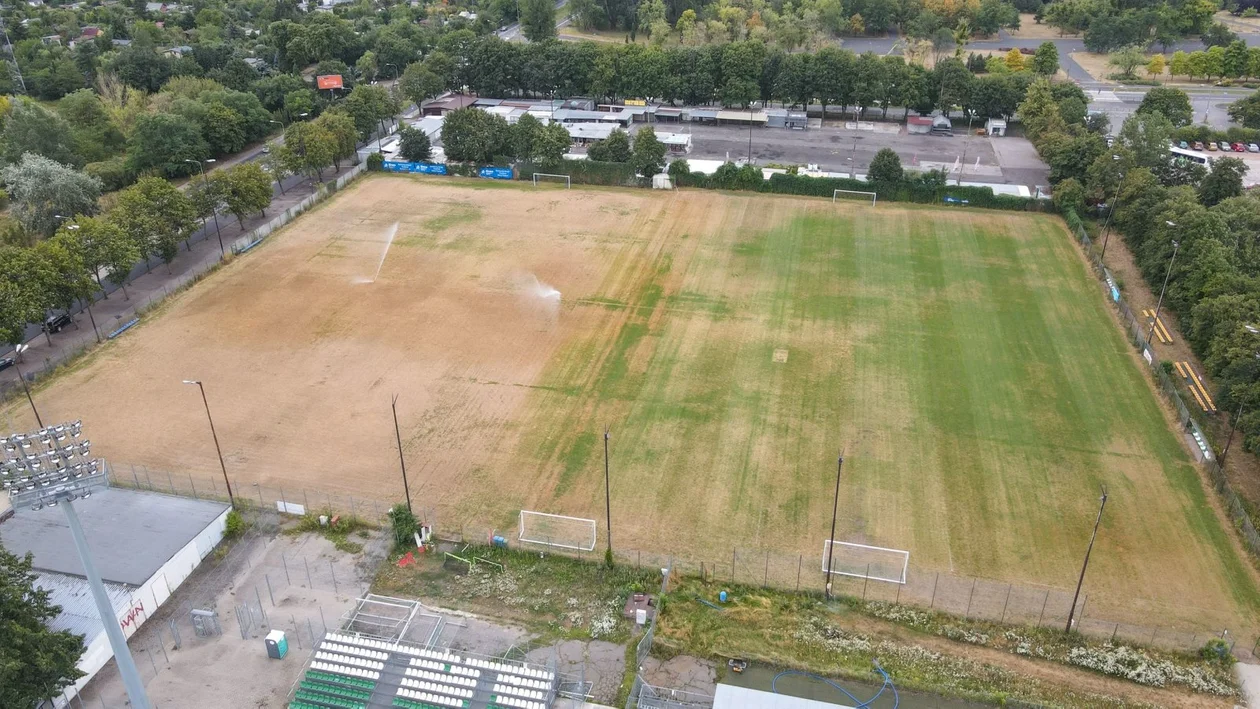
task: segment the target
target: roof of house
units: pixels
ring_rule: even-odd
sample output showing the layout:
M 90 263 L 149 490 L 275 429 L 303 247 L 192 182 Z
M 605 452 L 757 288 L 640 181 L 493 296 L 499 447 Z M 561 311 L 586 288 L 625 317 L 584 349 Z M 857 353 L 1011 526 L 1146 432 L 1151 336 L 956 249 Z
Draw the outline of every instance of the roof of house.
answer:
M 181 549 L 228 509 L 226 504 L 141 491 L 107 488 L 74 505 L 97 568 L 104 581 L 133 586 L 141 586 Z M 40 510 L 23 510 L 0 525 L 0 541 L 10 552 L 20 555 L 30 552 L 34 555 L 34 569 L 77 576 L 85 574 L 73 542 L 63 509 L 46 507 Z

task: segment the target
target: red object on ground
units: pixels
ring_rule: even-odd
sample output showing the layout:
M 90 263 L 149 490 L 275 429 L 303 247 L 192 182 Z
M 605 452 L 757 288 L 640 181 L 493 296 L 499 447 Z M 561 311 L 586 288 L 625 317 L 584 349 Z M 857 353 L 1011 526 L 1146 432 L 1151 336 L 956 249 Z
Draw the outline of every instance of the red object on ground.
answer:
M 416 560 L 411 552 L 409 551 L 401 557 L 397 563 L 398 567 L 404 567 L 411 564 L 415 564 Z

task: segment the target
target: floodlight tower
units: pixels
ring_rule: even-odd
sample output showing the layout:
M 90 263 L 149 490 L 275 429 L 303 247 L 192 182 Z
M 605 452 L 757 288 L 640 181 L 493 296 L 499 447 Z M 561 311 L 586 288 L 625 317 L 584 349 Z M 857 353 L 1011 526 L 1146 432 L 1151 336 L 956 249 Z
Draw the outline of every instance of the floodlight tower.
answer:
M 90 441 L 81 440 L 82 424 L 76 421 L 48 427 L 28 434 L 18 434 L 0 439 L 4 454 L 0 462 L 0 486 L 7 490 L 13 510 L 20 515 L 26 511 L 59 506 L 63 509 L 95 603 L 133 709 L 151 709 L 144 687 L 100 575 L 93 562 L 83 530 L 73 505 L 73 500 L 89 498 L 93 492 L 108 486 L 108 476 L 104 460 L 90 458 Z

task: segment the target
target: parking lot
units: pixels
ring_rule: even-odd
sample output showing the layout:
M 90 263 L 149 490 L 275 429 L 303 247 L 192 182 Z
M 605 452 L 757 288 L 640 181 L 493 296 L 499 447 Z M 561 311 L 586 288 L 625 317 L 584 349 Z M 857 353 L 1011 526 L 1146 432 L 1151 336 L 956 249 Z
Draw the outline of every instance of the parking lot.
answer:
M 951 136 L 908 134 L 902 123 L 855 123 L 829 119 L 822 126 L 803 130 L 761 127 L 719 126 L 692 124 L 655 124 L 657 132 L 679 132 L 692 134 L 693 149 L 687 157 L 694 159 L 729 160 L 751 157 L 759 166 L 817 164 L 821 170 L 833 172 L 864 174 L 875 154 L 882 148 L 890 148 L 897 152 L 906 168 L 915 170 L 946 169 L 952 178 L 958 177 L 958 166 L 962 166 L 962 180 L 1035 186 L 1048 184 L 1049 169 L 1039 158 L 1028 140 L 1017 137 L 990 138 L 967 133 L 965 125 Z

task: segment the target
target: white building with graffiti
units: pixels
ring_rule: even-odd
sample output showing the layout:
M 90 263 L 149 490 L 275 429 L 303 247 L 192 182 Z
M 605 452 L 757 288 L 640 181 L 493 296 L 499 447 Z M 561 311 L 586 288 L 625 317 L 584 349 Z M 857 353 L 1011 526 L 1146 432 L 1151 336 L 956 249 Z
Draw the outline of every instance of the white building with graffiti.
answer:
M 223 538 L 229 506 L 215 501 L 192 499 L 142 491 L 108 488 L 75 505 L 94 561 L 111 599 L 118 623 L 130 638 L 184 582 Z M 0 544 L 19 557 L 31 552 L 39 586 L 50 592 L 52 602 L 62 607 L 51 627 L 84 635 L 86 649 L 77 666 L 86 674 L 76 682 L 75 689 L 81 689 L 113 656 L 62 511 L 53 507 L 14 515 L 0 513 Z

